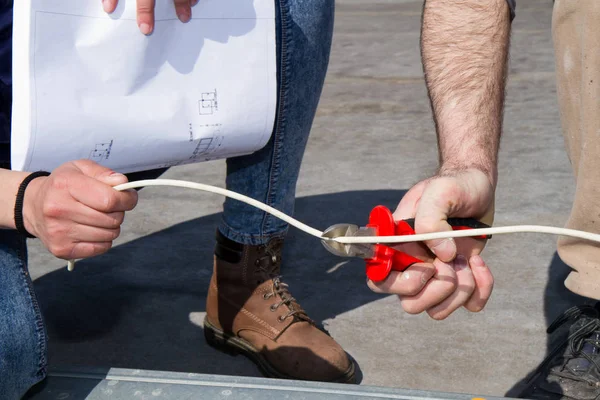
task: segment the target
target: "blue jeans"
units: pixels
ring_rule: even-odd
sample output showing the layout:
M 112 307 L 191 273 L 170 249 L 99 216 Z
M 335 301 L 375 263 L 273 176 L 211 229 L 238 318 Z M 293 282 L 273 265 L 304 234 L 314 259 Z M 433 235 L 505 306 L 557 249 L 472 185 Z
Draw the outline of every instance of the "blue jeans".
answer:
M 27 260 L 25 238 L 13 230 L 0 230 L 0 396 L 4 399 L 19 399 L 32 386 L 44 378 L 46 373 L 46 348 L 47 338 L 41 315 L 27 268 Z
M 227 188 L 261 201 L 288 214 L 293 214 L 296 184 L 304 151 L 321 92 L 328 64 L 333 26 L 334 0 L 275 0 L 277 13 L 278 102 L 276 120 L 271 139 L 264 148 L 250 155 L 227 159 Z M 46 334 L 27 269 L 25 240 L 14 231 L 0 230 L 0 398 L 5 399 L 18 399 L 30 387 L 44 378 L 46 371 Z M 287 224 L 265 213 L 238 201 L 226 199 L 220 231 L 230 239 L 246 244 L 264 244 L 271 238 L 285 236 Z M 161 170 L 152 173 L 132 174 L 131 180 L 161 174 Z
M 271 139 L 264 148 L 250 155 L 228 159 L 226 184 L 229 189 L 263 202 L 289 215 L 293 214 L 296 184 L 305 148 L 322 89 L 328 65 L 334 18 L 334 0 L 279 0 L 277 9 L 278 99 L 276 120 Z M 241 202 L 227 198 L 224 204 L 223 218 L 219 228 L 222 234 L 232 240 L 246 244 L 264 244 L 271 238 L 285 236 L 287 224 L 269 214 Z

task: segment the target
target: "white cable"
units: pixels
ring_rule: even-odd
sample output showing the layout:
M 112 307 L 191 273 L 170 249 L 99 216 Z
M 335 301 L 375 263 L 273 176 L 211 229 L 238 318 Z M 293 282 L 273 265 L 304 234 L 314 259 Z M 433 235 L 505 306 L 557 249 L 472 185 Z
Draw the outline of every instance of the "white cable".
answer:
M 291 217 L 280 211 L 261 202 L 244 195 L 232 191 L 209 185 L 187 181 L 167 179 L 153 179 L 149 180 L 143 180 L 125 183 L 114 187 L 115 190 L 120 191 L 135 188 L 150 186 L 165 186 L 189 188 L 218 194 L 238 200 L 246 203 L 273 215 L 278 218 L 303 231 L 315 237 L 321 237 L 322 232 L 307 225 Z M 75 268 L 75 260 L 69 260 L 67 267 L 70 272 Z
M 374 236 L 352 237 L 322 238 L 323 232 L 307 225 L 266 204 L 241 194 L 232 191 L 209 185 L 186 181 L 166 179 L 151 179 L 131 182 L 115 186 L 114 189 L 120 191 L 135 188 L 150 186 L 165 186 L 189 188 L 218 194 L 241 201 L 273 215 L 287 223 L 308 234 L 323 240 L 330 240 L 345 244 L 360 243 L 402 243 L 438 239 L 514 233 L 543 233 L 580 238 L 600 243 L 600 235 L 592 233 L 570 229 L 533 225 L 526 225 L 473 229 L 431 233 L 414 235 L 390 236 Z M 68 260 L 68 270 L 73 271 L 75 264 L 75 260 Z
M 334 240 L 344 244 L 360 243 L 398 243 L 430 240 L 437 239 L 491 235 L 511 233 L 544 233 L 558 235 L 575 237 L 600 243 L 600 235 L 592 233 L 570 229 L 554 227 L 534 225 L 519 225 L 512 226 L 485 228 L 478 228 L 463 230 L 410 235 L 395 236 L 357 237 L 339 237 Z
M 119 185 L 113 188 L 119 191 L 146 186 L 170 186 L 188 188 L 210 192 L 232 198 L 246 203 L 273 215 L 278 218 L 313 236 L 320 237 L 322 232 L 303 223 L 270 206 L 242 194 L 217 187 L 198 183 L 178 180 L 164 179 L 155 179 L 153 180 L 142 180 Z

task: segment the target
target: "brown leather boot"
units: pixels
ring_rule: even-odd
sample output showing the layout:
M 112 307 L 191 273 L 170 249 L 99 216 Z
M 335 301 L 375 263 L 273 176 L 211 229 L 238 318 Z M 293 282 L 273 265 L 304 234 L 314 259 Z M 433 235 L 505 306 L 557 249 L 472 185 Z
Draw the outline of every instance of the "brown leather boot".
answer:
M 316 327 L 314 323 L 291 295 L 286 285 L 279 278 L 283 240 L 274 238 L 267 245 L 259 246 L 242 245 L 226 238 L 217 231 L 217 243 L 215 251 L 215 263 L 207 298 L 207 313 L 204 324 L 204 331 L 207 342 L 212 346 L 232 354 L 244 354 L 259 366 L 265 376 L 276 378 L 354 383 L 355 367 L 341 347 L 326 333 Z

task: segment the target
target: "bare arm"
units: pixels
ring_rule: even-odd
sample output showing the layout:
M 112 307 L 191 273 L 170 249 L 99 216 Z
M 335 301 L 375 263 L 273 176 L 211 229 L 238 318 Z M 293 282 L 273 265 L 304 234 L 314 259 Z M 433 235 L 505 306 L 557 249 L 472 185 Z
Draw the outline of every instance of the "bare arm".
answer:
M 0 229 L 4 228 L 15 229 L 14 216 L 14 209 L 17 192 L 20 184 L 29 173 L 13 171 L 4 169 L 0 169 L 0 181 L 1 185 L 0 196 Z
M 426 0 L 424 8 L 421 43 L 423 64 L 438 137 L 440 168 L 439 174 L 414 185 L 402 199 L 394 215 L 396 219 L 415 218 L 415 229 L 417 233 L 444 231 L 453 229 L 446 223 L 449 217 L 474 217 L 491 224 L 497 173 L 497 157 L 502 125 L 503 104 L 510 25 L 510 12 L 506 0 Z M 440 239 L 426 242 L 427 249 L 412 250 L 418 257 L 424 250 L 437 256 L 432 262 L 415 264 L 402 273 L 393 271 L 383 283 L 368 283 L 373 290 L 398 294 L 403 308 L 412 314 L 426 311 L 432 318 L 443 319 L 462 306 L 473 312 L 482 310 L 490 297 L 494 282 L 491 270 L 479 255 L 483 249 L 485 242 L 473 239 Z
M 440 162 L 440 172 L 461 170 L 472 167 L 484 171 L 495 188 L 497 177 L 497 157 L 502 126 L 505 79 L 507 68 L 510 26 L 510 12 L 506 0 L 426 0 L 424 7 L 421 42 L 422 60 L 438 138 Z

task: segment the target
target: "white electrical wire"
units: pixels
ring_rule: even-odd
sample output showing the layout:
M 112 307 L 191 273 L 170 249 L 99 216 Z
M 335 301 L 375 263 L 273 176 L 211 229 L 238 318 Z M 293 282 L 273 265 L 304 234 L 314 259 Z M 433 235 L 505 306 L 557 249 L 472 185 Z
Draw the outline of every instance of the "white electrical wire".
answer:
M 516 225 L 512 226 L 485 228 L 473 228 L 473 229 L 431 233 L 399 236 L 355 237 L 341 237 L 334 239 L 339 242 L 347 244 L 358 243 L 398 243 L 430 240 L 437 239 L 491 235 L 511 233 L 542 233 L 566 236 L 574 237 L 588 240 L 600 243 L 600 234 L 596 234 L 577 230 L 547 226 L 533 225 Z
M 330 240 L 345 244 L 360 243 L 372 244 L 377 243 L 400 243 L 431 240 L 436 239 L 492 235 L 511 233 L 542 233 L 574 237 L 588 240 L 600 243 L 600 235 L 583 231 L 554 227 L 534 225 L 526 225 L 472 229 L 422 234 L 394 236 L 371 236 L 327 238 L 322 237 L 323 232 L 307 225 L 266 204 L 236 192 L 209 185 L 187 181 L 166 179 L 151 179 L 131 182 L 115 186 L 114 189 L 120 191 L 135 188 L 151 186 L 166 186 L 187 188 L 209 192 L 221 195 L 244 202 L 259 209 L 271 214 L 287 223 L 308 234 L 323 240 Z M 75 264 L 75 260 L 68 260 L 68 270 L 73 271 Z

